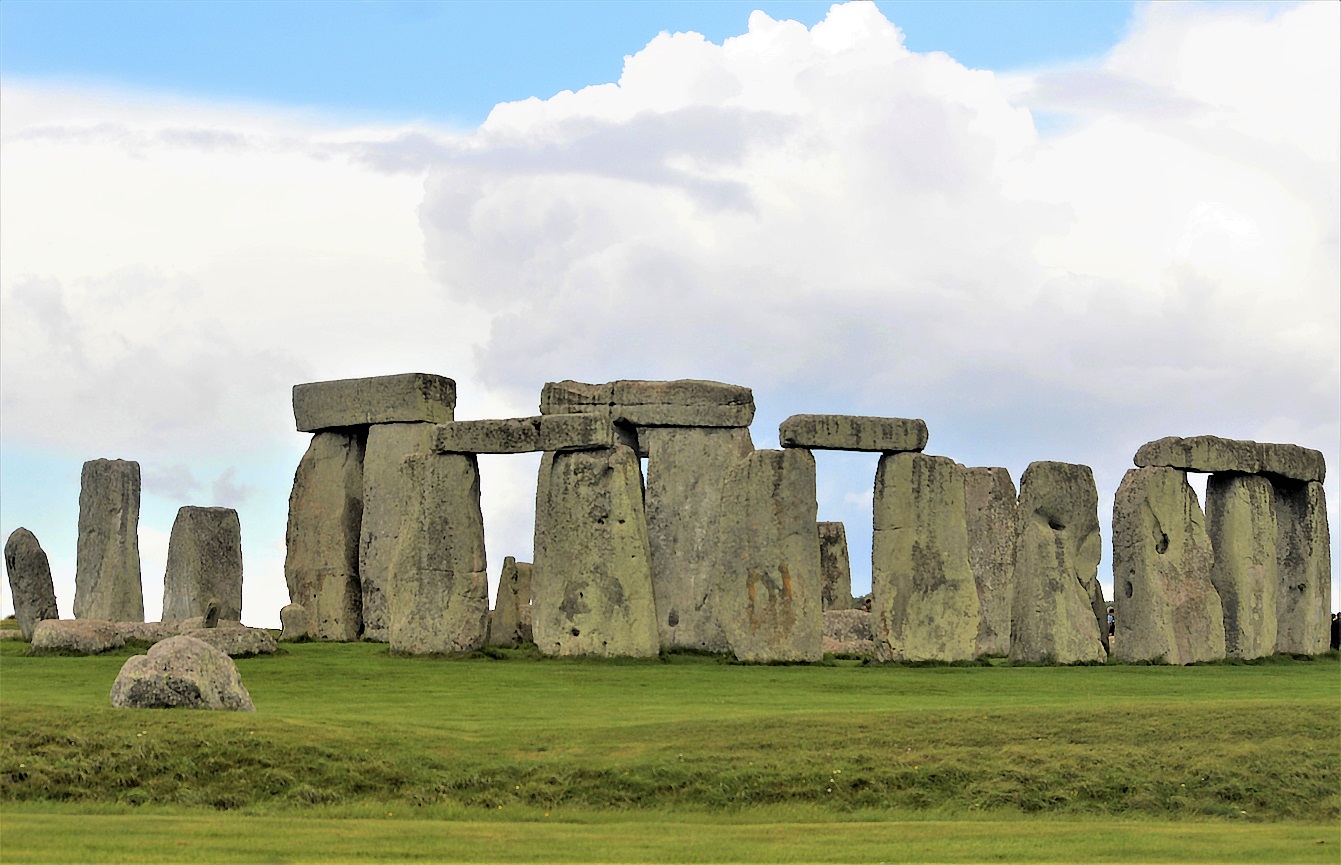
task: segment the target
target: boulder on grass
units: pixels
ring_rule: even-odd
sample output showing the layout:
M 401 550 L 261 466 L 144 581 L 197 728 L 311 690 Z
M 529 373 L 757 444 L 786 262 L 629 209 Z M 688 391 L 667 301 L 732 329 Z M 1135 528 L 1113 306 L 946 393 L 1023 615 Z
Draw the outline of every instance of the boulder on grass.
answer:
M 43 620 L 36 624 L 31 642 L 33 651 L 65 651 L 82 654 L 97 654 L 125 645 L 125 638 L 119 625 L 110 621 L 91 619 L 72 620 Z
M 126 661 L 112 686 L 110 698 L 114 708 L 188 708 L 242 711 L 256 711 L 234 662 L 223 652 L 192 636 L 180 635 L 158 643 L 145 655 L 134 656 Z
M 194 637 L 233 657 L 276 653 L 277 643 L 273 635 L 266 629 L 243 626 L 239 623 L 224 623 L 217 627 L 206 627 L 195 629 L 182 629 L 181 635 Z

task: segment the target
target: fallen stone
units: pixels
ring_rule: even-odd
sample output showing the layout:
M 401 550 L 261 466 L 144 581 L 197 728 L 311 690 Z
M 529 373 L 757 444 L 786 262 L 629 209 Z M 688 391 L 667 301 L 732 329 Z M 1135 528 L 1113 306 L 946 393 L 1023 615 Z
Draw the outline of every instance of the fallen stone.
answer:
M 37 621 L 59 619 L 59 615 L 48 558 L 33 533 L 22 527 L 12 532 L 5 545 L 4 556 L 15 616 L 22 639 L 31 641 Z
M 40 621 L 35 626 L 31 642 L 32 649 L 36 651 L 60 650 L 83 654 L 97 654 L 123 646 L 126 641 L 116 623 L 103 620 L 86 619 L 68 620 L 53 619 Z
M 179 620 L 205 613 L 207 603 L 212 597 L 219 602 L 218 616 L 228 620 L 241 620 L 243 561 L 240 546 L 240 522 L 236 511 L 231 508 L 186 506 L 179 509 L 170 534 L 164 583 L 162 608 L 164 620 Z
M 842 522 L 822 522 L 817 525 L 819 535 L 822 588 L 821 593 L 822 611 L 836 610 L 847 611 L 852 608 L 850 563 L 845 528 Z
M 125 662 L 112 687 L 110 697 L 112 706 L 116 708 L 183 708 L 240 711 L 255 711 L 254 706 L 235 664 L 225 653 L 193 636 L 183 635 L 161 641 L 148 650 L 148 654 L 134 656 Z
M 154 643 L 178 634 L 184 623 L 168 621 L 161 622 L 145 622 L 113 623 L 119 634 L 126 642 L 135 641 Z
M 531 577 L 533 572 L 530 563 L 518 562 L 511 556 L 505 558 L 497 591 L 495 606 L 490 619 L 488 645 L 511 647 L 534 641 L 529 618 L 532 595 Z
M 873 640 L 872 623 L 872 614 L 868 611 L 853 609 L 830 609 L 822 614 L 824 640 L 840 643 L 851 643 L 857 641 L 869 641 Z
M 879 452 L 921 452 L 928 442 L 928 430 L 924 421 L 919 419 L 813 414 L 800 414 L 789 417 L 779 427 L 779 438 L 783 448 L 797 447 L 830 450 Z
M 1268 473 L 1296 480 L 1322 482 L 1325 478 L 1325 462 L 1321 452 L 1291 444 L 1260 443 L 1252 441 L 1227 439 L 1214 436 L 1196 436 L 1187 438 L 1168 437 L 1147 443 L 1138 449 L 1134 461 L 1137 466 L 1162 466 L 1197 472 L 1237 472 L 1249 474 Z
M 1326 513 L 1325 494 L 1321 483 L 1313 482 L 1304 483 L 1272 479 L 1277 519 L 1277 568 L 1278 572 L 1276 653 L 1311 654 L 1326 652 L 1330 644 L 1331 578 L 1330 534 Z
M 280 641 L 288 642 L 301 640 L 307 638 L 309 633 L 309 625 L 307 612 L 302 604 L 290 603 L 281 608 L 280 612 L 281 630 Z
M 1016 489 L 1007 469 L 998 467 L 972 467 L 965 471 L 965 496 L 968 538 L 968 558 L 979 596 L 980 614 L 975 650 L 977 655 L 1004 656 L 1009 654 L 1015 559 L 1015 548 L 1019 525 Z
M 456 401 L 456 384 L 451 378 L 423 373 L 409 373 L 395 375 L 300 384 L 293 387 L 293 406 L 297 430 L 303 432 L 317 432 L 347 427 L 386 423 L 421 422 L 435 424 L 453 421 Z
M 1220 598 L 1210 578 L 1214 554 L 1202 510 L 1182 470 L 1158 467 L 1128 470 L 1115 495 L 1113 518 L 1114 603 L 1116 624 L 1114 655 L 1127 662 L 1160 660 L 1178 665 L 1225 658 L 1225 630 Z
M 95 619 L 109 621 L 144 621 L 138 537 L 138 524 L 140 505 L 140 468 L 138 462 L 100 459 L 85 462 L 81 476 L 76 567 L 76 589 L 73 608 L 76 619 Z
M 1206 483 L 1206 523 L 1215 558 L 1210 577 L 1222 601 L 1226 649 L 1228 657 L 1248 659 L 1271 655 L 1275 650 L 1277 630 L 1278 561 L 1277 556 L 1277 515 L 1271 482 L 1265 476 L 1213 473 Z
M 754 416 L 754 405 L 751 389 L 717 382 L 694 380 L 658 381 L 624 380 L 606 384 L 589 384 L 571 381 L 547 383 L 542 391 L 541 414 L 594 413 L 608 415 L 611 420 L 639 427 L 676 426 L 699 427 L 748 427 Z
M 266 629 L 245 627 L 239 623 L 226 623 L 220 627 L 183 628 L 178 634 L 192 637 L 208 644 L 229 656 L 237 657 L 276 653 L 278 646 L 273 635 Z
M 535 417 L 487 420 L 457 421 L 435 426 L 433 450 L 440 453 L 508 454 L 542 451 L 540 435 L 541 415 Z

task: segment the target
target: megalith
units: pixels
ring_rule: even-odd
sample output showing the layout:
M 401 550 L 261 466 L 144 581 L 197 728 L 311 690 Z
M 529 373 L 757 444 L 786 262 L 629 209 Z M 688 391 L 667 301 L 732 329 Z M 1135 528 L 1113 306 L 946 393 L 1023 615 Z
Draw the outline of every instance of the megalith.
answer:
M 34 534 L 21 526 L 10 534 L 4 549 L 4 557 L 15 615 L 23 640 L 31 641 L 37 621 L 60 619 L 48 558 Z
M 510 647 L 533 641 L 531 608 L 532 598 L 532 569 L 530 563 L 518 562 L 511 555 L 505 558 L 499 581 L 493 613 L 489 622 L 488 645 Z
M 300 384 L 293 387 L 292 401 L 297 431 L 318 432 L 377 424 L 419 422 L 435 424 L 453 421 L 456 401 L 456 387 L 453 379 L 421 372 Z
M 146 655 L 137 655 L 126 661 L 113 684 L 110 694 L 111 705 L 116 708 L 181 708 L 238 711 L 255 711 L 254 705 L 233 660 L 223 651 L 193 636 L 179 635 L 162 641 L 151 647 Z
M 1011 612 L 1015 562 L 1015 548 L 1019 525 L 1016 488 L 1007 469 L 999 467 L 973 467 L 965 470 L 965 498 L 968 538 L 968 557 L 979 597 L 980 612 L 975 653 L 979 655 L 1004 656 L 1009 653 Z
M 227 621 L 241 620 L 243 573 L 239 518 L 237 512 L 231 508 L 186 506 L 179 509 L 170 534 L 163 593 L 162 620 L 168 622 L 206 615 L 206 607 L 211 599 L 218 600 L 217 617 Z
M 1017 540 L 1010 655 L 1011 661 L 1068 663 L 1101 662 L 1106 659 L 1106 607 L 1096 574 L 1102 553 L 1097 508 L 1097 490 L 1091 469 L 1083 465 L 1054 462 L 1032 462 L 1020 478 L 1019 533 Z
M 1325 478 L 1325 461 L 1320 451 L 1291 444 L 1264 443 L 1252 441 L 1227 439 L 1214 436 L 1196 436 L 1187 438 L 1169 437 L 1146 443 L 1138 449 L 1133 460 L 1138 467 L 1163 466 L 1196 472 L 1258 474 L 1264 473 L 1307 482 L 1322 482 Z
M 918 419 L 840 415 L 792 415 L 779 425 L 779 441 L 783 448 L 800 447 L 810 449 L 858 451 L 889 453 L 898 452 L 920 452 L 926 447 L 929 434 L 925 421 Z
M 1272 484 L 1266 476 L 1218 472 L 1208 477 L 1206 495 L 1207 527 L 1214 553 L 1211 579 L 1221 598 L 1225 630 L 1226 653 L 1229 657 L 1249 659 L 1270 655 L 1275 651 L 1277 632 L 1278 563 L 1277 558 L 1277 515 Z
M 1113 513 L 1113 568 L 1116 629 L 1113 654 L 1123 661 L 1159 661 L 1180 665 L 1225 657 L 1225 631 L 1220 598 L 1210 578 L 1214 555 L 1202 509 L 1182 470 L 1163 467 L 1147 467 L 1128 470 L 1116 492 Z
M 299 641 L 307 638 L 309 633 L 309 619 L 306 609 L 300 604 L 290 603 L 280 609 L 281 633 L 279 640 L 284 641 Z
M 84 463 L 81 476 L 76 567 L 76 589 L 73 608 L 76 618 L 115 621 L 144 622 L 144 614 L 138 536 L 141 483 L 139 463 L 133 461 L 98 459 Z
M 1331 588 L 1330 534 L 1327 519 L 1324 489 L 1321 483 L 1292 481 L 1272 476 L 1277 521 L 1277 566 L 1278 572 L 1276 653 L 1317 654 L 1329 649 Z
M 360 531 L 363 506 L 363 483 L 364 433 L 358 429 L 349 431 L 323 431 L 315 434 L 297 469 L 290 498 L 286 542 L 285 576 L 291 602 L 300 604 L 307 610 L 309 634 L 320 640 L 351 641 L 359 639 L 362 631 L 362 597 L 358 569 Z
M 891 453 L 880 457 L 873 494 L 872 628 L 877 660 L 963 660 L 975 657 L 980 608 L 976 584 L 969 564 L 964 467 L 948 458 L 917 453 Z
M 822 521 L 817 524 L 819 539 L 822 588 L 821 593 L 822 610 L 850 610 L 852 606 L 850 561 L 844 523 L 835 521 Z
M 532 580 L 533 596 L 533 634 L 539 650 L 547 655 L 654 656 L 658 653 L 658 638 L 640 465 L 635 451 L 620 444 L 610 448 L 544 453 L 538 476 Z
M 732 653 L 741 661 L 814 661 L 822 659 L 823 619 L 814 459 L 809 449 L 759 450 L 737 461 L 726 474 L 723 491 L 719 560 L 720 572 L 713 603 Z
M 402 517 L 389 584 L 389 641 L 391 650 L 408 654 L 445 654 L 472 651 L 483 646 L 489 609 L 484 536 L 477 458 L 466 454 L 417 454 L 406 457 L 401 464 L 403 497 Z

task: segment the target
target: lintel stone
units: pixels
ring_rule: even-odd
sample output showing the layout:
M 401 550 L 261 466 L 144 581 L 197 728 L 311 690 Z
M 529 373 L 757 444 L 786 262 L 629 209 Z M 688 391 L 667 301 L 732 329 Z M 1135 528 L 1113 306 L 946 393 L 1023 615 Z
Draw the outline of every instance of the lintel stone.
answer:
M 628 427 L 615 423 L 608 417 L 596 414 L 575 413 L 542 416 L 538 428 L 539 450 L 546 452 L 560 452 L 603 449 L 623 445 L 636 451 L 635 434 Z
M 921 452 L 928 442 L 928 430 L 924 420 L 898 418 L 819 414 L 798 414 L 788 418 L 779 427 L 779 437 L 782 448 L 799 447 L 814 449 L 893 453 L 898 452 Z
M 1166 437 L 1142 445 L 1135 454 L 1134 462 L 1137 467 L 1160 466 L 1205 473 L 1230 472 L 1249 474 L 1272 474 L 1297 480 L 1322 482 L 1325 478 L 1325 461 L 1320 451 L 1291 444 L 1261 443 L 1253 441 L 1227 439 L 1214 436 L 1196 436 L 1187 438 Z
M 460 421 L 437 425 L 434 434 L 434 451 L 440 453 L 508 454 L 542 451 L 540 434 L 541 416 L 521 418 Z
M 670 381 L 623 380 L 610 383 L 596 384 L 568 381 L 547 383 L 542 391 L 541 414 L 587 413 L 608 414 L 612 420 L 637 426 L 706 427 L 747 427 L 754 418 L 753 392 L 748 388 L 716 382 L 686 379 Z
M 310 432 L 380 423 L 409 422 L 445 423 L 453 420 L 456 401 L 456 386 L 454 380 L 442 376 L 423 373 L 408 373 L 394 375 L 299 384 L 294 386 L 292 399 L 296 426 L 299 431 Z

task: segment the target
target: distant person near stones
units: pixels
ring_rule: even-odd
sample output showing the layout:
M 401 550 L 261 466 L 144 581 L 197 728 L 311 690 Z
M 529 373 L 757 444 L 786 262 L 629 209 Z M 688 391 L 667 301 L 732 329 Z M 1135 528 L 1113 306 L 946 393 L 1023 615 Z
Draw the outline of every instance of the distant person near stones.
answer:
M 1110 606 L 1107 609 L 1107 631 L 1110 642 L 1112 641 L 1115 631 L 1115 620 L 1114 607 Z

